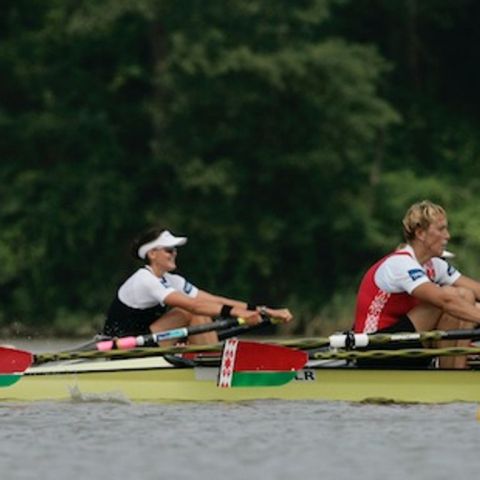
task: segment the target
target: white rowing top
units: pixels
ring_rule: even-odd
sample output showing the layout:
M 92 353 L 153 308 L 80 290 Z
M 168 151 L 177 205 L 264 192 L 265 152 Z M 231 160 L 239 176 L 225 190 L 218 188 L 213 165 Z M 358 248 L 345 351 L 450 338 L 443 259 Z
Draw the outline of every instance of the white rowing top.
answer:
M 160 278 L 155 275 L 148 266 L 139 269 L 124 282 L 119 289 L 118 294 L 119 301 L 132 308 L 141 309 L 146 309 L 159 304 L 165 307 L 165 300 L 167 296 L 173 292 L 179 292 L 193 298 L 197 296 L 198 292 L 198 288 L 191 284 L 183 277 L 176 274 L 166 273 Z
M 416 258 L 412 247 L 408 245 L 395 253 L 408 252 L 409 254 L 392 255 L 385 260 L 379 267 L 374 276 L 375 284 L 383 291 L 389 293 L 397 293 L 406 292 L 411 295 L 412 291 L 422 284 L 431 281 L 439 285 L 452 285 L 462 275 L 457 270 L 442 258 L 434 257 L 427 264 L 421 265 Z

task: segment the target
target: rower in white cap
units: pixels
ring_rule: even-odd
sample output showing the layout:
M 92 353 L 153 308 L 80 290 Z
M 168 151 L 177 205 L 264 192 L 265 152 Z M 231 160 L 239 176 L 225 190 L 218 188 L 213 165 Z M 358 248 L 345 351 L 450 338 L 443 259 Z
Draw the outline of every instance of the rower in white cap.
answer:
M 164 228 L 156 228 L 148 231 L 134 242 L 132 253 L 146 264 L 134 273 L 120 286 L 109 309 L 103 331 L 105 335 L 116 337 L 145 334 L 178 328 L 204 324 L 212 321 L 212 317 L 241 317 L 251 326 L 261 321 L 261 314 L 286 322 L 292 319 L 290 311 L 284 308 L 275 309 L 264 306 L 259 306 L 209 293 L 196 287 L 180 275 L 172 273 L 176 268 L 177 247 L 187 244 L 187 237 L 173 235 L 170 231 Z M 191 336 L 190 343 L 203 344 L 215 343 L 219 340 L 215 331 Z

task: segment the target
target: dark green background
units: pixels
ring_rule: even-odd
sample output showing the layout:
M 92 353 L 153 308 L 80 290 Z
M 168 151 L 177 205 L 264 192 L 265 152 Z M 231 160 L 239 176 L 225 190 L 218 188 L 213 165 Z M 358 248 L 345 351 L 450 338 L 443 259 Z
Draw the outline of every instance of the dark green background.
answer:
M 0 324 L 10 334 L 89 334 L 97 331 L 117 285 L 138 265 L 128 255 L 130 241 L 140 229 L 160 222 L 191 239 L 179 254 L 179 270 L 199 287 L 250 301 L 289 306 L 297 317 L 289 333 L 312 333 L 346 327 L 351 323 L 355 288 L 365 267 L 401 242 L 400 221 L 407 206 L 426 197 L 443 204 L 449 211 L 456 265 L 471 276 L 480 275 L 479 155 L 479 1 L 467 0 L 1 0 L 0 23 Z

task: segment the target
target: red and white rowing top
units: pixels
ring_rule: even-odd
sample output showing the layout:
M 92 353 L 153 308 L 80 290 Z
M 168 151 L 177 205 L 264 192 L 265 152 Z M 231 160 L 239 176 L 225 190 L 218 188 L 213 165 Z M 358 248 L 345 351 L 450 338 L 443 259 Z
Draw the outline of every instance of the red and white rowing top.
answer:
M 395 251 L 378 261 L 368 270 L 363 278 L 358 291 L 354 330 L 358 333 L 371 333 L 392 326 L 399 321 L 402 316 L 406 314 L 420 302 L 410 294 L 421 284 L 431 281 L 439 285 L 452 285 L 461 275 L 457 270 L 443 259 L 436 257 L 421 265 L 416 258 L 412 247 L 408 245 L 403 248 Z

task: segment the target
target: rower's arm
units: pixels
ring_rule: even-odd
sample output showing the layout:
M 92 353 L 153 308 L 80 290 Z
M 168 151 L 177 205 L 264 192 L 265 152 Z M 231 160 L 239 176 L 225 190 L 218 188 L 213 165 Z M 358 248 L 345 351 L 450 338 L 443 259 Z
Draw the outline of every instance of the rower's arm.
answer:
M 200 293 L 194 298 L 190 297 L 179 292 L 171 292 L 165 298 L 164 303 L 169 306 L 181 308 L 197 315 L 202 315 L 212 317 L 216 317 L 221 315 L 222 308 L 224 304 Z M 255 311 L 246 310 L 244 302 L 238 302 L 238 305 L 234 305 L 230 313 L 232 317 L 241 317 L 250 325 L 254 325 L 260 322 L 261 318 L 259 313 Z
M 267 306 L 255 305 L 251 305 L 245 302 L 232 299 L 211 294 L 200 289 L 196 298 L 213 302 L 216 302 L 221 305 L 228 305 L 245 310 L 258 312 L 271 318 L 271 319 L 275 319 L 276 323 L 284 322 L 288 322 L 292 320 L 293 316 L 289 310 L 285 308 L 271 308 Z
M 247 303 L 245 302 L 239 301 L 232 299 L 212 294 L 203 290 L 199 290 L 198 294 L 196 298 L 200 300 L 208 301 L 213 303 L 217 303 L 221 305 L 229 305 L 238 307 L 243 308 L 247 308 Z
M 461 275 L 454 284 L 454 286 L 458 287 L 462 287 L 470 289 L 475 295 L 477 301 L 480 301 L 480 283 L 477 281 L 469 277 L 462 275 Z
M 420 285 L 412 291 L 412 295 L 416 298 L 420 300 L 434 305 L 448 313 L 463 320 L 475 323 L 480 324 L 480 309 L 475 307 L 475 306 L 464 299 L 461 296 L 450 289 L 441 287 L 431 282 L 427 282 Z

